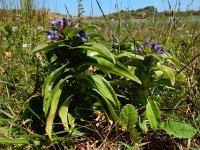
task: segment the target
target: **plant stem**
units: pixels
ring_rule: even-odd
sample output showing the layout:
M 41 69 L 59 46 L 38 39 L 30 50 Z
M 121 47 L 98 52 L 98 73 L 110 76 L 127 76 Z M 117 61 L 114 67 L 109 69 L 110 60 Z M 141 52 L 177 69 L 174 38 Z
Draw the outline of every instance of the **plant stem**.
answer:
M 187 66 L 200 56 L 200 53 L 199 53 L 194 57 L 184 66 L 178 71 L 176 75 L 181 73 Z M 199 33 L 199 35 L 200 35 L 200 34 Z

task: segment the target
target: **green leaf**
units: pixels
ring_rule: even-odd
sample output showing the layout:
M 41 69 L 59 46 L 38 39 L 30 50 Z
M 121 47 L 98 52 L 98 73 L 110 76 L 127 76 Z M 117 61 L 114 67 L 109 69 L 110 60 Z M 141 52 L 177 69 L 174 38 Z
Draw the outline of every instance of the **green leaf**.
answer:
M 121 111 L 120 114 L 119 120 L 123 126 L 124 127 L 129 131 L 131 135 L 134 140 L 138 141 L 139 139 L 137 132 L 135 129 L 135 124 L 137 123 L 138 119 L 138 114 L 134 106 L 130 104 L 128 104 L 124 106 Z
M 93 90 L 99 94 L 103 99 L 105 103 L 102 103 L 107 105 L 102 107 L 107 108 L 109 112 L 105 112 L 108 114 L 110 114 L 114 121 L 115 122 L 117 122 L 119 118 L 119 115 L 118 115 L 120 111 L 120 105 L 115 92 L 112 87 L 107 80 L 102 77 L 103 76 L 97 75 L 91 75 L 90 78 L 93 83 L 94 84 L 92 88 L 93 88 Z
M 147 125 L 148 120 L 146 120 L 142 119 L 139 115 L 139 125 L 143 132 L 146 134 L 148 130 Z
M 173 135 L 178 138 L 192 138 L 197 132 L 197 130 L 190 125 L 185 123 L 183 123 L 176 121 L 170 120 L 161 124 L 162 129 L 164 129 L 169 135 Z
M 74 129 L 74 128 L 76 124 L 75 121 L 75 117 L 73 117 L 69 112 L 67 116 L 68 120 L 67 119 L 69 125 L 70 124 L 71 125 L 70 129 L 70 133 L 75 130 Z
M 162 65 L 157 65 L 157 68 L 161 70 L 167 78 L 171 81 L 171 85 L 174 86 L 175 82 L 175 76 L 174 71 L 170 68 L 166 66 Z
M 23 138 L 19 139 L 14 139 L 0 138 L 0 143 L 6 145 L 11 144 L 15 145 L 13 144 L 19 144 L 17 145 L 21 144 L 26 145 L 24 144 L 29 144 L 40 145 L 41 143 L 41 141 L 40 140 L 36 141 L 38 140 L 34 140 L 30 141 L 29 139 L 21 139 Z
M 129 130 L 131 136 L 135 142 L 139 142 L 140 138 L 136 129 L 135 128 L 131 128 L 133 129 Z
M 51 91 L 56 80 L 62 72 L 63 72 L 66 65 L 64 65 L 60 67 L 54 71 L 50 73 L 50 75 L 46 77 L 45 81 L 42 88 L 42 94 L 44 98 L 43 101 L 43 110 L 45 114 L 45 116 L 47 116 L 50 106 L 52 98 L 50 96 Z
M 103 71 L 109 72 L 120 76 L 130 79 L 140 84 L 141 84 L 141 81 L 136 77 L 138 76 L 136 76 L 126 68 L 123 66 L 118 62 L 117 61 L 114 65 L 112 62 L 105 58 L 97 55 L 95 55 L 90 58 L 90 59 L 85 61 L 86 64 L 89 64 L 95 66 L 99 68 Z
M 173 58 L 165 58 L 168 62 L 174 65 L 180 66 L 181 65 L 178 59 L 171 57 Z
M 47 134 L 51 140 L 52 140 L 51 138 L 53 122 L 57 109 L 58 103 L 60 98 L 61 92 L 62 94 L 62 89 L 65 83 L 65 82 L 67 79 L 72 77 L 73 76 L 67 76 L 65 79 L 61 79 L 56 85 L 53 89 L 50 96 L 52 100 L 51 101 L 51 106 L 49 114 L 47 118 L 46 124 L 46 128 L 45 129 L 47 133 Z
M 157 130 L 160 126 L 160 119 L 161 117 L 159 109 L 155 101 L 148 101 L 147 105 L 146 106 L 146 114 L 151 127 L 153 130 Z
M 109 123 L 112 124 L 113 124 L 113 120 L 116 124 L 118 130 L 118 126 L 119 114 L 118 116 L 119 109 L 117 112 L 115 108 L 114 110 L 115 105 L 114 108 L 111 102 L 110 104 L 110 101 L 105 97 L 104 96 L 101 92 L 94 88 L 93 90 L 101 97 L 97 99 L 100 101 L 101 101 L 102 106 L 104 109 L 107 116 L 109 120 Z
M 107 80 L 101 76 L 96 74 L 90 76 L 98 89 L 107 99 L 111 100 L 112 103 L 116 106 L 118 106 L 115 108 L 119 110 L 120 109 L 119 102 L 116 95 L 114 90 Z
M 165 61 L 167 61 L 171 64 L 179 66 L 181 65 L 178 59 L 177 59 L 169 53 L 167 53 L 164 55 L 161 56 L 163 57 Z
M 69 37 L 73 37 L 77 35 L 76 34 L 82 31 L 86 31 L 92 29 L 98 29 L 98 27 L 94 25 L 85 25 L 87 26 L 83 26 L 75 30 L 74 30 L 68 34 Z
M 120 54 L 115 57 L 118 61 L 118 59 L 124 59 L 122 58 L 128 59 L 133 58 L 137 59 L 144 60 L 144 57 L 140 55 L 132 53 L 133 52 L 124 52 Z
M 59 110 L 59 115 L 60 117 L 65 130 L 68 132 L 71 130 L 69 130 L 68 121 L 68 111 L 69 105 L 71 98 L 73 95 L 71 95 L 68 97 L 67 98 L 61 106 Z
M 50 50 L 53 50 L 60 47 L 61 47 L 65 45 L 60 45 L 60 44 L 66 41 L 64 40 L 60 40 L 60 41 L 53 43 L 47 43 L 39 45 L 33 49 L 33 53 L 45 50 L 46 52 Z
M 102 36 L 98 34 L 94 33 L 89 33 L 88 35 L 90 38 L 91 39 L 99 40 L 107 42 L 106 41 L 106 39 Z
M 114 63 L 115 63 L 115 60 L 112 53 L 107 49 L 107 47 L 102 44 L 96 43 L 88 43 L 82 46 L 73 47 L 73 49 L 77 49 L 78 48 L 86 50 L 93 51 L 97 52 L 98 53 L 94 53 L 88 52 L 88 55 L 91 56 L 98 54 L 101 55 L 101 56 L 106 58 Z
M 130 104 L 126 104 L 128 105 L 125 105 L 122 109 L 120 113 L 120 121 L 124 127 L 128 130 L 130 130 L 135 127 L 136 122 L 137 124 L 138 118 L 138 114 L 134 106 Z

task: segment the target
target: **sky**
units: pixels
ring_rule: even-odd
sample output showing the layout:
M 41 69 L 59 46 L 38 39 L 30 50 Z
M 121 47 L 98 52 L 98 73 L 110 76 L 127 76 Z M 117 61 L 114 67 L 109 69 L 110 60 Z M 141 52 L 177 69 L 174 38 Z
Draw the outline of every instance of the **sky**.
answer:
M 108 13 L 116 12 L 119 10 L 136 10 L 140 8 L 143 8 L 147 6 L 154 6 L 156 7 L 158 11 L 169 10 L 168 1 L 168 0 L 98 0 L 105 14 L 110 14 Z M 47 8 L 51 10 L 53 12 L 58 12 L 62 14 L 67 14 L 67 12 L 65 6 L 66 5 L 68 10 L 69 10 L 70 15 L 77 16 L 77 12 L 78 8 L 77 0 L 32 0 L 37 4 L 35 5 L 41 8 Z M 83 7 L 85 11 L 84 15 L 89 16 L 98 16 L 102 15 L 102 14 L 96 2 L 96 0 L 82 0 L 83 4 Z M 176 2 L 180 2 L 180 6 L 181 10 L 188 10 L 186 9 L 193 10 L 200 10 L 200 0 L 169 0 L 169 1 L 173 8 L 175 7 Z M 6 0 L 5 1 L 14 3 L 16 3 L 12 5 L 16 5 L 21 0 Z
M 158 11 L 169 10 L 168 4 L 167 0 L 98 0 L 105 14 L 109 14 L 110 13 L 115 12 L 119 9 L 120 10 L 134 10 L 148 6 L 154 6 L 156 7 Z M 45 3 L 45 7 L 51 9 L 51 11 L 54 11 L 66 14 L 66 10 L 64 5 L 66 5 L 71 15 L 77 15 L 77 0 L 39 0 L 44 2 Z M 100 10 L 96 2 L 96 0 L 82 0 L 83 4 L 83 7 L 85 11 L 84 15 L 91 16 L 97 16 L 102 15 Z M 180 8 L 183 10 L 189 9 L 198 10 L 200 9 L 200 0 L 179 0 L 177 1 L 180 1 Z M 172 6 L 175 7 L 175 6 L 177 0 L 169 0 Z

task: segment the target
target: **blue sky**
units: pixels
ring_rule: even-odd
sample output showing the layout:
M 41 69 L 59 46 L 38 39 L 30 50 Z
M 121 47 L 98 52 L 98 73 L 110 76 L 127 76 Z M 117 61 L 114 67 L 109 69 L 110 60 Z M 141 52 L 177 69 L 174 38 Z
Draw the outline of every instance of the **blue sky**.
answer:
M 143 8 L 147 6 L 155 6 L 158 10 L 159 11 L 165 10 L 169 10 L 167 0 L 99 0 L 105 14 L 111 13 L 112 12 L 117 11 L 116 4 L 117 4 L 120 10 L 133 10 L 131 9 L 135 10 L 139 8 Z M 64 4 L 66 5 L 71 15 L 77 15 L 77 0 L 40 0 L 43 3 L 39 3 L 43 5 L 45 1 L 45 7 L 51 9 L 51 11 L 54 11 L 66 14 L 66 8 L 65 10 Z M 83 2 L 83 6 L 85 11 L 85 15 L 92 15 L 92 11 L 94 16 L 101 15 L 100 9 L 98 7 L 96 3 L 96 0 L 82 0 Z M 200 9 L 200 0 L 179 0 L 181 4 L 181 8 L 182 10 L 189 9 L 193 9 L 197 10 Z M 176 0 L 169 0 L 172 6 L 175 6 Z M 91 8 L 93 8 L 93 12 L 92 10 Z
M 105 14 L 107 14 L 118 11 L 117 10 L 116 5 L 116 3 L 120 11 L 121 10 L 134 10 L 148 6 L 154 6 L 156 7 L 158 11 L 169 10 L 167 0 L 98 0 Z M 53 12 L 58 12 L 64 14 L 66 14 L 66 10 L 64 6 L 65 4 L 72 16 L 73 15 L 77 15 L 77 0 L 32 0 L 37 3 L 35 4 L 41 8 L 43 7 L 48 8 Z M 95 0 L 82 0 L 85 13 L 84 15 L 92 15 L 92 11 L 94 16 L 97 16 L 102 15 Z M 176 1 L 180 1 L 182 10 L 191 9 L 196 10 L 200 10 L 200 0 L 169 0 L 172 6 L 175 6 Z M 10 3 L 11 1 L 14 6 L 18 5 L 17 3 L 21 0 L 6 0 L 6 2 Z

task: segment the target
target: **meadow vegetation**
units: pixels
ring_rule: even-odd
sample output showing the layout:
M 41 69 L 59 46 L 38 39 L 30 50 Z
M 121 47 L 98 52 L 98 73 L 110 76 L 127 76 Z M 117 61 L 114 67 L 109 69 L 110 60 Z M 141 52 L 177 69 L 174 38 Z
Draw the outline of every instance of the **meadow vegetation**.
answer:
M 137 11 L 121 11 L 106 16 L 98 2 L 99 8 L 102 12 L 102 17 L 83 17 L 84 10 L 79 0 L 78 18 L 68 15 L 63 16 L 51 13 L 45 9 L 34 9 L 33 1 L 24 1 L 21 5 L 21 9 L 10 8 L 4 2 L 0 11 L 0 149 L 111 149 L 188 149 L 198 150 L 200 146 L 200 19 L 199 11 L 192 11 L 182 12 L 175 10 L 158 13 L 151 6 Z M 151 11 L 151 15 L 139 17 L 138 11 Z

